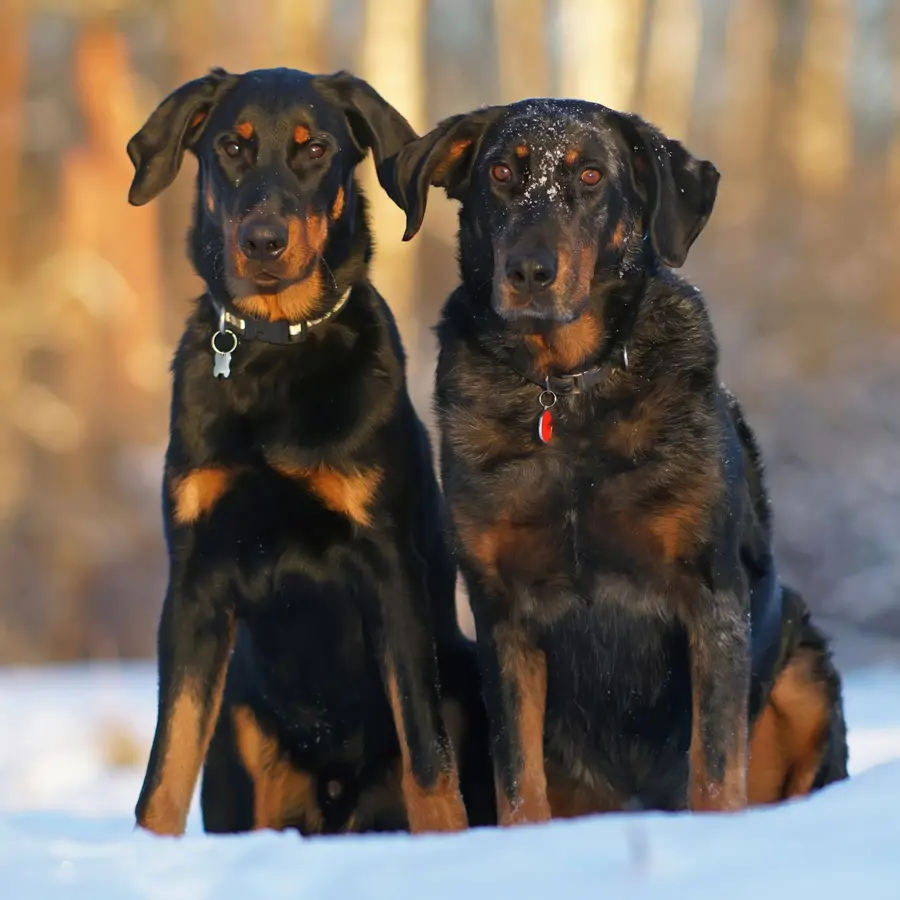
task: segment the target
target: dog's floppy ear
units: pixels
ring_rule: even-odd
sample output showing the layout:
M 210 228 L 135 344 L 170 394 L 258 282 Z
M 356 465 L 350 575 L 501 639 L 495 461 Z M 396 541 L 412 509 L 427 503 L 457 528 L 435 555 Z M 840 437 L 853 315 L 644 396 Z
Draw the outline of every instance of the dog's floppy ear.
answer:
M 405 147 L 386 164 L 386 190 L 397 205 L 406 213 L 407 225 L 403 240 L 408 241 L 419 231 L 424 217 L 429 186 L 443 187 L 451 198 L 458 199 L 468 180 L 479 143 L 487 127 L 499 115 L 500 107 L 490 107 L 473 113 L 456 115 L 441 122 L 430 132 Z
M 354 140 L 361 152 L 372 149 L 377 176 L 383 187 L 388 190 L 385 180 L 385 162 L 418 136 L 411 126 L 398 110 L 390 104 L 367 82 L 343 71 L 333 75 L 316 77 L 315 84 L 321 94 L 336 101 L 344 111 Z
M 720 175 L 711 161 L 697 159 L 677 140 L 667 138 L 657 129 L 634 114 L 617 114 L 625 141 L 631 148 L 631 174 L 636 190 L 646 198 L 649 212 L 649 232 L 653 248 L 662 262 L 675 269 L 683 265 L 691 246 L 706 225 L 714 206 Z
M 151 115 L 142 128 L 132 137 L 127 146 L 127 152 L 135 168 L 135 174 L 129 193 L 129 202 L 138 207 L 152 200 L 173 182 L 180 168 L 185 150 L 193 148 L 204 130 L 210 113 L 239 78 L 221 69 L 213 69 L 208 75 L 184 84 L 167 97 Z

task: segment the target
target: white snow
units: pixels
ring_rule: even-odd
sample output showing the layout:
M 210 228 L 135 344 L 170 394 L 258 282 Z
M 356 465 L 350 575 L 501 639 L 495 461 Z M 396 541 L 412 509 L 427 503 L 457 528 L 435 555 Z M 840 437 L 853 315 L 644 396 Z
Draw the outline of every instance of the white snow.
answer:
M 797 898 L 900 898 L 900 667 L 859 668 L 845 675 L 845 704 L 851 731 L 851 780 L 805 800 L 731 816 L 626 814 L 512 830 L 480 830 L 449 837 L 410 838 L 406 836 L 303 839 L 274 833 L 224 838 L 204 837 L 195 807 L 185 839 L 158 839 L 134 831 L 132 814 L 155 717 L 155 675 L 149 665 L 0 670 L 0 896 L 6 900 L 157 898 L 168 900 L 228 900 L 232 898 L 375 898 L 439 900 L 446 898 L 597 898 L 721 900 Z

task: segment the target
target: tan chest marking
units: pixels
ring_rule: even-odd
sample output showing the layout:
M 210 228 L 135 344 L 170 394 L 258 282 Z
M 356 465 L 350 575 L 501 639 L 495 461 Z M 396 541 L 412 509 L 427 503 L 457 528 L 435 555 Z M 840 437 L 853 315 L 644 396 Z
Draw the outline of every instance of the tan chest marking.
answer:
M 374 467 L 343 472 L 327 466 L 320 466 L 307 468 L 286 466 L 276 464 L 274 468 L 287 477 L 302 481 L 326 507 L 349 518 L 358 525 L 365 527 L 371 525 L 371 509 L 383 479 L 383 472 L 379 467 Z

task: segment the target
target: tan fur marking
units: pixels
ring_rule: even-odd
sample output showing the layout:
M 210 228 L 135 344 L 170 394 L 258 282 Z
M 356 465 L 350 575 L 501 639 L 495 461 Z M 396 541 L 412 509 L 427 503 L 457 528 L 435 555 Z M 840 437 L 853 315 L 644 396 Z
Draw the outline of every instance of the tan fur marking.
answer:
M 580 150 L 576 148 L 569 148 L 566 152 L 564 158 L 566 165 L 571 166 L 576 164 L 580 157 Z
M 205 189 L 205 203 L 208 210 L 211 214 L 215 214 L 216 204 L 211 181 L 207 181 Z
M 250 140 L 254 133 L 254 126 L 249 122 L 245 121 L 236 125 L 235 132 L 240 136 L 246 140 Z
M 139 825 L 159 835 L 181 836 L 184 832 L 192 795 L 220 713 L 228 662 L 235 639 L 235 625 L 233 617 L 229 624 L 225 661 L 216 677 L 211 690 L 209 707 L 204 711 L 200 698 L 203 692 L 201 684 L 186 680 L 172 706 L 171 716 L 166 725 L 166 741 L 158 785 L 151 795 Z
M 336 221 L 340 218 L 344 208 L 345 202 L 345 197 L 344 188 L 340 186 L 337 192 L 336 198 L 331 211 L 331 218 Z
M 620 220 L 617 225 L 615 230 L 611 238 L 609 246 L 612 248 L 619 249 L 623 247 L 625 242 L 625 224 L 624 220 Z
M 510 529 L 508 520 L 501 520 L 495 529 L 488 527 L 478 531 L 469 532 L 465 529 L 461 529 L 461 540 L 471 555 L 480 563 L 484 573 L 490 577 L 496 577 L 498 573 L 498 564 L 500 553 L 500 549 L 504 542 L 505 533 Z
M 784 741 L 785 722 L 776 708 L 769 701 L 757 717 L 752 729 L 749 754 L 747 783 L 748 803 L 752 805 L 760 805 L 778 802 L 784 799 L 784 791 L 790 766 Z
M 310 132 L 309 128 L 303 125 L 299 125 L 294 128 L 294 142 L 300 145 L 305 144 L 310 138 Z
M 174 519 L 180 524 L 190 524 L 209 513 L 230 487 L 239 470 L 235 468 L 215 467 L 208 467 L 193 470 L 175 480 L 173 484 L 172 493 L 174 504 Z
M 235 299 L 234 304 L 237 309 L 249 316 L 272 321 L 285 320 L 292 322 L 298 322 L 310 317 L 322 293 L 324 282 L 322 274 L 317 270 L 301 282 L 290 285 L 278 294 L 254 294 Z
M 278 293 L 244 293 L 249 275 L 247 260 L 239 250 L 237 238 L 238 228 L 236 223 L 226 231 L 226 260 L 228 268 L 226 280 L 238 310 L 249 316 L 275 321 L 282 320 L 296 322 L 312 317 L 324 288 L 324 278 L 320 266 L 316 265 L 308 276 L 289 285 Z M 275 274 L 283 273 L 285 279 L 293 278 L 306 271 L 322 253 L 328 236 L 328 216 L 316 213 L 303 220 L 295 217 L 288 220 L 288 245 L 281 257 L 268 268 Z
M 467 828 L 467 817 L 460 790 L 455 758 L 452 758 L 450 771 L 440 773 L 434 786 L 426 787 L 420 784 L 413 773 L 409 747 L 403 722 L 403 715 L 398 683 L 393 671 L 388 671 L 388 693 L 401 750 L 402 770 L 401 788 L 406 808 L 410 830 L 414 834 L 429 832 L 459 831 Z
M 594 498 L 591 518 L 586 523 L 587 533 L 595 538 L 614 543 L 620 553 L 659 572 L 679 559 L 694 560 L 698 549 L 709 539 L 712 527 L 711 507 L 722 485 L 714 463 L 704 471 L 696 473 L 696 481 L 685 481 L 678 485 L 676 496 L 667 504 L 643 505 L 631 504 L 624 508 L 614 506 L 603 489 L 599 488 Z M 612 442 L 606 440 L 602 449 L 609 452 L 621 452 L 621 433 L 636 429 L 634 440 L 640 448 L 645 437 L 650 440 L 659 423 L 651 420 L 644 431 L 644 422 L 639 412 L 636 421 L 625 420 L 613 430 L 619 451 L 612 451 Z
M 525 335 L 525 341 L 532 352 L 537 373 L 541 375 L 566 373 L 576 369 L 598 350 L 603 333 L 602 326 L 594 312 L 589 310 L 572 323 L 559 326 L 544 335 Z
M 627 458 L 634 458 L 650 448 L 659 435 L 666 409 L 671 400 L 672 393 L 668 382 L 663 381 L 657 383 L 644 393 L 633 415 L 629 417 L 619 418 L 611 424 L 605 440 L 605 445 L 611 452 Z
M 620 811 L 624 808 L 623 798 L 616 793 L 607 783 L 589 787 L 583 783 L 572 778 L 568 774 L 548 768 L 547 774 L 548 786 L 548 796 L 553 818 L 574 818 L 591 815 Z
M 383 479 L 383 471 L 377 467 L 349 472 L 342 472 L 326 466 L 306 468 L 275 465 L 285 477 L 302 480 L 324 505 L 333 511 L 344 515 L 362 527 L 371 525 L 371 507 Z
M 436 167 L 431 177 L 431 185 L 438 186 L 446 173 L 472 143 L 472 139 L 462 139 L 454 142 L 448 150 L 445 156 Z
M 825 750 L 830 714 L 828 699 L 824 685 L 817 681 L 812 671 L 814 660 L 812 652 L 802 649 L 797 652 L 777 678 L 765 707 L 754 724 L 751 734 L 748 779 L 748 799 L 751 804 L 765 804 L 807 794 L 811 791 Z
M 493 523 L 464 521 L 458 517 L 456 523 L 461 541 L 467 553 L 479 563 L 485 576 L 490 579 L 502 582 L 511 577 L 526 583 L 543 575 L 554 566 L 560 548 L 548 534 L 546 527 L 525 522 L 513 522 L 508 515 L 502 515 Z
M 254 829 L 266 829 L 281 830 L 291 823 L 302 819 L 310 833 L 322 832 L 323 820 L 317 800 L 316 784 L 313 776 L 294 767 L 275 737 L 264 732 L 251 709 L 244 705 L 233 708 L 232 715 L 237 748 L 245 769 L 253 782 L 254 804 Z
M 194 113 L 190 121 L 190 127 L 193 128 L 199 125 L 205 120 L 207 116 L 207 112 L 203 110 Z
M 174 702 L 168 726 L 170 734 L 177 735 L 177 739 L 168 738 L 159 786 L 150 799 L 140 824 L 154 833 L 160 835 L 180 836 L 184 833 L 189 804 L 202 760 L 197 759 L 198 749 L 201 744 L 201 731 L 202 709 L 200 703 L 186 688 Z
M 501 782 L 497 781 L 499 824 L 504 826 L 547 821 L 551 818 L 551 810 L 547 794 L 547 783 L 544 765 L 544 729 L 547 683 L 546 657 L 542 651 L 530 648 L 519 647 L 500 662 L 506 677 L 515 681 L 518 695 L 517 727 L 522 756 L 522 768 L 520 772 L 517 803 L 511 806 Z
M 311 213 L 304 220 L 292 216 L 288 221 L 288 246 L 279 261 L 288 274 L 301 272 L 308 267 L 313 258 L 323 253 L 328 233 L 328 220 L 323 214 Z
M 580 297 L 584 297 L 590 293 L 593 280 L 596 263 L 596 253 L 594 249 L 590 247 L 581 247 L 578 254 L 578 261 L 575 268 L 574 291 L 575 296 Z
M 706 514 L 706 510 L 690 499 L 687 502 L 674 506 L 650 518 L 649 529 L 661 546 L 663 558 L 667 562 L 671 562 L 678 558 L 689 557 L 697 546 L 701 522 Z M 702 497 L 696 498 L 702 501 Z
M 524 144 L 520 144 L 515 147 L 515 154 L 518 158 L 522 159 L 526 158 L 530 155 L 530 151 L 528 146 Z

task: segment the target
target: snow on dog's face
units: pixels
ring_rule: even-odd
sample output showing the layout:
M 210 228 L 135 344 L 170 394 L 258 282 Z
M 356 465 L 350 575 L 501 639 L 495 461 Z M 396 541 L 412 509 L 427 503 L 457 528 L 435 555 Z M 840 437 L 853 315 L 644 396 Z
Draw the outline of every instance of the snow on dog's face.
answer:
M 492 284 L 491 305 L 506 320 L 536 319 L 569 322 L 581 315 L 595 286 L 620 278 L 630 269 L 656 263 L 679 267 L 712 212 L 719 176 L 712 163 L 694 158 L 679 142 L 671 140 L 636 116 L 619 113 L 597 104 L 570 100 L 530 100 L 453 117 L 402 150 L 394 162 L 391 195 L 407 214 L 406 240 L 413 236 L 422 224 L 429 185 L 443 186 L 450 197 L 461 201 L 460 240 L 464 282 L 474 297 L 485 284 Z

